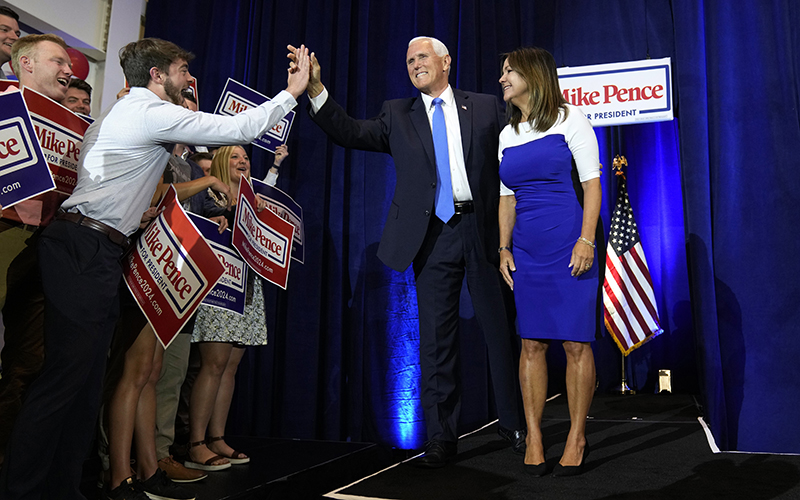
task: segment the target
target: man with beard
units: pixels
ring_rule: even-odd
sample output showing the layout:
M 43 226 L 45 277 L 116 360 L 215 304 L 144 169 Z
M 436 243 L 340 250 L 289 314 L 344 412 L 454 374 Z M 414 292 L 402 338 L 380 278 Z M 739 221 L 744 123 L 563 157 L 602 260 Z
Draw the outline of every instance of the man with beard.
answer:
M 120 63 L 131 88 L 130 93 L 118 101 L 87 129 L 79 160 L 77 186 L 52 224 L 42 233 L 38 248 L 45 302 L 45 362 L 40 375 L 31 387 L 11 435 L 0 480 L 0 496 L 6 500 L 43 497 L 63 500 L 84 499 L 79 490 L 82 467 L 95 427 L 108 348 L 119 312 L 118 292 L 122 276 L 120 260 L 148 205 L 170 155 L 167 145 L 197 141 L 209 145 L 248 143 L 271 128 L 291 110 L 308 83 L 309 55 L 304 46 L 295 53 L 299 63 L 289 72 L 287 89 L 263 104 L 231 117 L 189 111 L 178 104 L 182 102 L 181 92 L 193 81 L 187 67 L 192 55 L 169 41 L 149 38 L 130 43 L 120 51 Z M 146 498 L 131 477 L 116 492 L 126 499 Z

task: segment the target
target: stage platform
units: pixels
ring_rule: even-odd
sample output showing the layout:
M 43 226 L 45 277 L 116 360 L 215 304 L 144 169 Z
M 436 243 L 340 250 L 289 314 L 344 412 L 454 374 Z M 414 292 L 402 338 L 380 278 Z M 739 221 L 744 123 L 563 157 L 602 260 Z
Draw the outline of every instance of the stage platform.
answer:
M 592 448 L 583 475 L 574 478 L 532 477 L 525 474 L 521 456 L 512 453 L 509 445 L 497 435 L 495 422 L 461 438 L 456 458 L 444 468 L 435 470 L 419 469 L 404 462 L 414 454 L 405 450 L 394 450 L 374 444 L 238 437 L 230 437 L 229 444 L 251 455 L 251 463 L 211 474 L 201 482 L 185 485 L 196 493 L 199 500 L 246 499 L 310 500 L 325 499 L 354 500 L 526 500 L 535 499 L 558 500 L 592 499 L 613 500 L 670 499 L 800 499 L 800 456 L 713 453 L 699 418 L 703 412 L 694 396 L 666 394 L 618 395 L 596 394 L 587 423 L 587 436 Z M 546 404 L 543 422 L 547 462 L 550 469 L 559 461 L 569 427 L 568 408 L 565 396 L 559 395 Z M 98 498 L 96 489 L 88 498 Z
M 587 424 L 587 435 L 591 448 L 583 475 L 561 479 L 550 475 L 538 478 L 526 474 L 521 457 L 512 453 L 507 443 L 498 438 L 495 423 L 460 439 L 456 458 L 442 469 L 427 470 L 400 463 L 378 473 L 324 494 L 325 499 L 353 500 L 617 500 L 800 499 L 800 456 L 771 455 L 765 454 L 713 453 L 703 427 L 698 419 L 702 411 L 693 396 L 665 394 L 619 395 L 597 394 L 594 399 Z M 569 427 L 567 399 L 562 395 L 547 403 L 542 424 L 547 465 L 550 470 L 558 463 Z
M 251 458 L 250 464 L 236 465 L 224 471 L 209 473 L 209 477 L 199 482 L 181 485 L 196 493 L 198 500 L 247 500 L 275 499 L 304 500 L 321 498 L 323 493 L 371 474 L 399 461 L 390 449 L 369 443 L 298 440 L 230 436 L 225 439 L 233 448 L 245 451 Z M 98 464 L 94 461 L 86 466 L 82 490 L 89 500 L 103 498 L 97 486 Z

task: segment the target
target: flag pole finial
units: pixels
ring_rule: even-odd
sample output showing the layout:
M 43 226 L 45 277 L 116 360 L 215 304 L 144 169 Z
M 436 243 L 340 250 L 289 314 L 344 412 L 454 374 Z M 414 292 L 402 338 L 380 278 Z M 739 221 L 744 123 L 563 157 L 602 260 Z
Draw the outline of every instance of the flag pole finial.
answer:
M 627 161 L 625 157 L 617 154 L 614 158 L 612 166 L 612 170 L 614 170 L 616 176 L 620 176 L 624 179 L 626 179 L 624 170 L 628 165 Z

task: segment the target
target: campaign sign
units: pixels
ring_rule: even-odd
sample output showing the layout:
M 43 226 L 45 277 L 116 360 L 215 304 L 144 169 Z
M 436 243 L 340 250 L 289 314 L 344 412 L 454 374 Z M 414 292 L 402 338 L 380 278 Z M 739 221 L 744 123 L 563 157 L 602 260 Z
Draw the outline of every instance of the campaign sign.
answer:
M 177 193 L 171 185 L 160 205 L 161 214 L 153 220 L 137 242 L 132 252 L 123 259 L 123 269 L 125 282 L 164 347 L 166 349 L 225 271 L 216 254 L 190 220 L 177 200 Z
M 238 202 L 232 237 L 233 246 L 238 250 L 243 259 L 255 272 L 265 279 L 285 289 L 287 284 L 289 267 L 291 260 L 290 255 L 294 231 L 294 226 L 281 218 L 270 210 L 257 211 L 256 196 L 249 182 L 243 176 L 240 180 Z
M 255 193 L 267 203 L 267 208 L 271 210 L 280 217 L 294 226 L 294 230 L 291 257 L 300 263 L 304 263 L 304 235 L 303 208 L 288 195 L 279 189 L 264 182 L 256 179 L 251 179 Z
M 6 208 L 55 188 L 55 184 L 52 177 L 44 154 L 37 140 L 33 123 L 20 92 L 12 92 L 0 95 L 0 205 Z
M 89 125 L 87 121 L 60 104 L 29 88 L 25 87 L 23 91 L 23 96 L 33 121 L 36 132 L 36 136 L 47 160 L 56 183 L 56 191 L 70 196 L 77 182 L 78 159 L 84 134 Z
M 19 81 L 15 80 L 0 79 L 0 92 L 3 92 L 12 87 L 18 89 L 19 87 Z
M 657 59 L 577 67 L 558 68 L 560 86 L 565 99 L 572 104 L 579 107 L 595 127 L 673 120 L 673 112 L 671 65 L 670 58 Z
M 225 269 L 224 273 L 214 287 L 202 302 L 203 304 L 231 311 L 243 315 L 244 311 L 247 279 L 247 267 L 245 263 L 231 245 L 231 229 L 226 229 L 221 235 L 218 230 L 218 223 L 194 214 L 188 213 L 189 217 L 218 256 Z
M 271 99 L 229 78 L 224 88 L 214 112 L 216 114 L 233 116 L 251 107 L 255 107 Z M 296 112 L 291 110 L 281 121 L 263 135 L 255 139 L 251 144 L 262 148 L 274 153 L 277 147 L 286 143 Z

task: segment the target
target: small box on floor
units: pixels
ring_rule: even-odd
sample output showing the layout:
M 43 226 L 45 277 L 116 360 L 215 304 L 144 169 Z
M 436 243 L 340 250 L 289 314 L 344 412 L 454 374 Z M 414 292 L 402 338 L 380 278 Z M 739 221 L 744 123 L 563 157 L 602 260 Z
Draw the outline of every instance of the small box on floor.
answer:
M 659 370 L 658 383 L 658 393 L 665 392 L 672 393 L 671 386 L 671 370 L 661 369 L 663 370 Z

